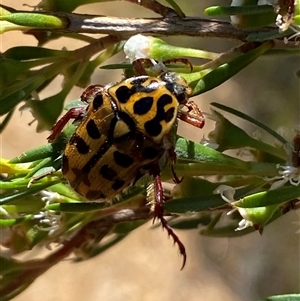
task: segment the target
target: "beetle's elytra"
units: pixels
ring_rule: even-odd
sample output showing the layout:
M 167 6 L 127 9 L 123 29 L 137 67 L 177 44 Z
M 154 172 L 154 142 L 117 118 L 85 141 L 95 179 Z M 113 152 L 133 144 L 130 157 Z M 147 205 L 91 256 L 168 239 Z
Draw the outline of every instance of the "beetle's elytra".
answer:
M 172 72 L 166 72 L 155 78 L 145 75 L 138 76 L 126 79 L 114 85 L 110 84 L 105 86 L 96 85 L 88 87 L 83 93 L 81 99 L 84 105 L 69 110 L 55 125 L 52 133 L 48 139 L 53 140 L 71 118 L 81 121 L 70 139 L 64 151 L 62 161 L 62 172 L 73 189 L 88 200 L 107 200 L 116 196 L 129 185 L 133 184 L 145 173 L 153 174 L 155 196 L 153 213 L 154 219 L 158 218 L 163 226 L 178 246 L 183 259 L 182 269 L 186 261 L 186 254 L 184 245 L 168 225 L 164 217 L 164 210 L 162 206 L 164 199 L 160 175 L 159 160 L 167 149 L 170 158 L 173 163 L 176 157 L 173 146 L 168 140 L 167 136 L 178 118 L 199 128 L 204 127 L 204 118 L 201 111 L 195 103 L 189 100 L 192 90 L 184 79 Z M 175 181 L 179 181 L 171 164 Z M 188 110 L 184 113 L 179 106 L 185 106 Z M 133 65 L 140 68 L 139 62 L 135 61 Z

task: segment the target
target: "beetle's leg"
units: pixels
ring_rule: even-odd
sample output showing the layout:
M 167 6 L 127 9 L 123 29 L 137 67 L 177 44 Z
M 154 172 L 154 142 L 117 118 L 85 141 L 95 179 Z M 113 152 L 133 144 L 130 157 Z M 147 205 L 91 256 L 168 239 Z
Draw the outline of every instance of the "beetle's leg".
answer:
M 159 219 L 163 228 L 167 231 L 168 235 L 172 237 L 175 244 L 177 244 L 179 248 L 180 253 L 183 257 L 183 262 L 181 267 L 181 271 L 184 267 L 186 262 L 186 257 L 187 259 L 185 248 L 183 244 L 178 237 L 174 232 L 170 226 L 168 225 L 167 221 L 164 217 L 164 207 L 163 209 L 164 196 L 163 192 L 162 183 L 159 172 L 159 168 L 158 165 L 156 169 L 155 167 L 156 172 L 153 173 L 154 179 L 154 206 L 153 210 L 154 212 L 154 216 L 153 223 L 154 223 L 156 219 Z
M 193 66 L 192 64 L 188 59 L 184 58 L 174 58 L 172 59 L 171 59 L 163 61 L 164 64 L 177 63 L 179 62 L 185 65 L 188 65 L 190 68 L 191 73 L 193 70 Z
M 174 169 L 174 165 L 176 162 L 177 157 L 176 153 L 174 149 L 174 146 L 172 146 L 168 149 L 168 153 L 170 161 L 170 165 L 171 171 L 173 175 L 173 181 L 177 184 L 181 183 L 183 179 L 184 178 L 179 179 Z
M 135 60 L 132 64 L 135 71 L 137 75 L 147 75 L 147 73 L 145 69 L 145 65 L 148 66 L 153 66 L 153 64 L 150 59 L 142 58 Z
M 47 138 L 49 142 L 53 141 L 63 129 L 70 119 L 75 119 L 75 121 L 83 115 L 86 110 L 86 104 L 83 105 L 78 107 L 72 108 L 60 119 L 57 122 L 52 128 L 52 134 Z M 94 99 L 95 95 L 102 92 L 104 88 L 102 85 L 89 85 L 83 92 L 81 96 L 81 101 L 88 104 Z
M 90 103 L 94 98 L 96 94 L 103 91 L 104 87 L 101 85 L 90 85 L 84 90 L 81 96 L 81 101 L 88 103 Z
M 86 106 L 86 105 L 78 107 L 72 108 L 63 116 L 63 117 L 58 120 L 56 124 L 52 127 L 52 134 L 47 138 L 49 142 L 53 141 L 61 132 L 70 119 L 76 119 L 80 117 L 85 112 Z
M 198 106 L 191 100 L 188 100 L 186 104 L 184 106 L 189 110 L 186 112 L 182 111 L 178 111 L 177 117 L 181 120 L 194 126 L 198 128 L 203 128 L 203 127 L 205 124 L 205 118 L 202 112 Z

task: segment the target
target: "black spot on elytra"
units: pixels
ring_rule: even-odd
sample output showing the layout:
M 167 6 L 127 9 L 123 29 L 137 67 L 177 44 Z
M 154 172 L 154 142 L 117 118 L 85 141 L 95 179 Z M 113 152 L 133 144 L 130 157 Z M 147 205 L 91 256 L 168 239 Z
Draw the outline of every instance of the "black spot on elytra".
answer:
M 134 114 L 141 115 L 143 115 L 147 113 L 151 110 L 154 100 L 153 97 L 142 97 L 134 103 L 133 110 L 134 108 Z
M 141 77 L 136 77 L 128 83 L 131 87 L 131 88 L 126 85 L 122 85 L 116 89 L 116 96 L 118 101 L 123 104 L 127 103 L 131 96 L 137 93 L 150 93 L 156 91 L 159 87 L 159 83 L 156 79 L 151 81 L 146 85 L 143 84 L 150 78 L 147 76 L 139 76 Z
M 124 186 L 125 182 L 124 180 L 118 179 L 113 183 L 112 188 L 112 189 L 116 191 L 120 189 Z
M 155 117 L 155 119 L 156 117 L 159 121 L 166 120 L 166 113 L 164 108 L 167 104 L 171 104 L 173 100 L 171 96 L 167 94 L 164 94 L 158 99 L 157 104 L 157 113 Z
M 157 104 L 157 113 L 154 118 L 146 122 L 144 126 L 146 131 L 149 135 L 154 137 L 159 135 L 160 134 L 162 130 L 162 125 L 159 123 L 164 120 L 164 121 L 169 122 L 173 118 L 175 110 L 174 108 L 171 108 L 166 112 L 164 107 L 168 104 L 171 104 L 173 100 L 171 96 L 167 94 L 164 94 L 158 99 Z
M 106 199 L 108 197 L 100 191 L 94 190 L 90 190 L 86 193 L 85 197 L 90 200 L 102 199 Z
M 121 85 L 116 91 L 116 96 L 118 101 L 123 104 L 127 103 L 127 102 L 134 92 L 133 90 L 129 88 L 125 85 Z
M 82 178 L 82 181 L 85 186 L 90 187 L 92 184 L 88 177 L 86 176 Z M 77 174 L 80 175 L 81 174 L 81 169 L 79 170 L 78 168 L 77 170 Z
M 175 109 L 174 107 L 170 108 L 169 108 L 165 114 L 166 116 L 165 115 L 165 120 L 166 122 L 170 122 L 173 118 L 174 117 Z
M 63 155 L 62 158 L 62 173 L 65 174 L 69 171 L 69 160 L 67 156 L 65 155 Z
M 97 139 L 101 137 L 101 134 L 94 120 L 92 119 L 91 119 L 87 122 L 86 127 L 87 133 L 89 137 L 93 139 Z
M 70 145 L 74 145 L 76 148 L 79 154 L 85 154 L 89 152 L 89 147 L 81 136 L 80 136 L 75 132 L 72 136 L 69 142 Z
M 117 172 L 110 167 L 108 167 L 110 166 L 106 164 L 102 166 L 101 165 L 100 171 L 100 175 L 104 178 L 110 181 L 114 181 L 117 177 Z
M 76 178 L 72 181 L 72 187 L 76 188 L 80 184 L 90 171 L 105 154 L 107 151 L 111 146 L 113 142 L 114 141 L 105 140 L 101 146 L 92 156 L 80 170 L 78 174 L 76 174 Z
M 100 94 L 97 94 L 94 98 L 92 103 L 94 110 L 98 110 L 103 104 L 104 100 L 103 102 L 103 97 L 102 93 L 98 93 Z
M 98 150 L 87 162 L 82 168 L 80 171 L 80 175 L 73 181 L 74 185 L 79 185 L 82 180 L 83 177 L 87 175 L 90 171 L 105 154 L 113 142 L 106 140 L 101 146 Z
M 115 163 L 120 166 L 127 168 L 133 164 L 134 160 L 134 159 L 129 156 L 118 151 L 115 151 L 113 154 Z
M 157 136 L 161 133 L 162 129 L 162 127 L 158 120 L 154 118 L 155 119 L 150 120 L 146 122 L 145 121 L 144 127 L 147 134 L 153 137 Z
M 152 147 L 148 147 L 144 149 L 142 153 L 142 157 L 145 159 L 151 159 L 149 160 L 157 158 L 159 154 L 159 152 L 156 148 Z

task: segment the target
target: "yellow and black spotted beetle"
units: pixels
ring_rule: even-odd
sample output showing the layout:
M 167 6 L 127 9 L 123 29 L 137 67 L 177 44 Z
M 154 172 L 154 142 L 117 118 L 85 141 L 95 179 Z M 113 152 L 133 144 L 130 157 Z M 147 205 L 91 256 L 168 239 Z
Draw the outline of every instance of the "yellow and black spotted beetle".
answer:
M 183 267 L 186 260 L 185 248 L 179 239 L 168 225 L 163 216 L 163 209 L 162 205 L 164 197 L 160 178 L 159 161 L 163 154 L 167 151 L 174 162 L 174 152 L 170 143 L 165 143 L 167 135 L 173 126 L 177 117 L 199 128 L 203 127 L 204 119 L 200 109 L 188 98 L 192 95 L 192 90 L 184 79 L 173 72 L 165 72 L 156 77 L 142 75 L 129 78 L 115 84 L 89 86 L 83 93 L 81 97 L 83 105 L 69 110 L 55 125 L 52 134 L 48 137 L 49 141 L 53 141 L 70 119 L 80 120 L 79 125 L 67 144 L 62 157 L 62 173 L 69 182 L 73 189 L 88 200 L 108 200 L 120 194 L 124 189 L 133 184 L 144 174 L 149 173 L 153 175 L 155 194 L 154 218 L 158 218 L 180 248 L 180 252 L 184 258 Z M 179 108 L 184 105 L 188 110 L 184 112 Z M 172 169 L 175 179 L 179 180 Z M 135 67 L 140 62 L 135 62 Z

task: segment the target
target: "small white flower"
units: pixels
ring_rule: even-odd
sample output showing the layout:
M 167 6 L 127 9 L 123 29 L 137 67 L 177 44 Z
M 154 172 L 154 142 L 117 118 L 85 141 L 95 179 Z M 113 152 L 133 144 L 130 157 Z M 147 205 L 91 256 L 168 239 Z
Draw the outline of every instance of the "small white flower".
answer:
M 39 230 L 48 232 L 49 237 L 50 236 L 60 228 L 60 216 L 58 215 L 52 215 L 51 218 L 46 218 L 40 221 L 40 222 L 43 226 L 39 227 L 38 226 Z M 43 225 L 48 225 L 50 226 L 46 227 Z
M 296 166 L 298 161 L 294 162 L 293 161 L 294 155 L 298 156 L 299 149 L 298 142 L 297 142 L 299 138 L 299 125 L 295 126 L 294 131 L 296 132 L 296 136 L 294 138 L 292 142 L 289 142 L 284 145 L 284 148 L 287 155 L 287 158 L 286 165 L 283 165 L 277 164 L 276 167 L 278 170 L 278 176 L 277 176 L 270 178 L 266 177 L 265 179 L 268 181 L 276 181 L 271 185 L 270 190 L 273 190 L 283 186 L 284 185 L 289 182 L 291 185 L 298 186 L 300 183 L 300 167 Z
M 235 202 L 236 200 L 234 199 L 235 189 L 233 187 L 226 185 L 221 185 L 212 192 L 216 194 L 220 194 L 223 200 L 229 203 Z
M 43 190 L 38 193 L 41 195 L 41 200 L 47 204 L 45 205 L 48 205 L 52 203 L 57 203 L 61 198 L 61 197 L 58 193 L 45 190 Z
M 151 52 L 153 47 L 153 45 L 155 42 L 155 38 L 151 37 L 144 36 L 140 34 L 137 34 L 128 39 L 124 45 L 123 50 L 125 54 L 126 58 L 131 63 L 139 59 L 149 59 L 153 66 L 152 67 L 153 72 L 167 72 L 168 70 L 164 64 L 161 60 L 157 61 L 153 59 L 153 56 Z
M 236 201 L 234 198 L 235 190 L 233 187 L 226 185 L 221 185 L 213 191 L 213 193 L 218 194 L 220 194 L 221 198 L 226 202 L 230 204 Z M 234 207 L 233 209 L 228 212 L 227 211 L 227 215 L 229 215 L 236 211 L 238 209 Z
M 245 217 L 239 222 L 238 226 L 239 227 L 234 230 L 236 231 L 240 231 L 253 226 L 253 222 L 248 219 L 247 220 L 248 216 L 248 215 L 245 209 L 243 208 L 239 208 L 238 210 L 242 217 Z
M 140 34 L 137 34 L 128 39 L 126 43 L 125 42 L 124 47 L 123 49 L 127 59 L 132 63 L 134 61 L 138 59 L 141 59 L 146 58 L 151 59 L 150 54 L 150 48 L 152 41 L 153 43 L 152 38 L 147 37 Z
M 224 201 L 228 202 L 230 204 L 236 201 L 234 198 L 235 190 L 233 187 L 226 185 L 220 185 L 216 190 L 215 188 L 214 193 L 219 193 Z M 235 207 L 226 214 L 229 215 L 233 213 L 236 209 L 243 218 L 239 223 L 237 228 L 234 230 L 237 231 L 243 230 L 251 226 L 253 226 L 253 222 L 249 220 L 249 216 L 244 208 L 237 207 Z
M 276 167 L 281 170 L 278 171 L 279 176 L 276 176 L 272 178 L 266 178 L 267 181 L 276 181 L 271 185 L 270 190 L 273 190 L 283 186 L 284 185 L 288 182 L 292 185 L 297 186 L 300 184 L 300 176 L 299 169 L 293 166 L 283 166 L 278 164 Z
M 50 236 L 56 231 L 60 228 L 61 222 L 61 215 L 54 211 L 48 210 L 49 211 L 44 211 L 34 215 L 33 218 L 39 220 L 39 224 L 35 226 L 41 231 L 47 231 L 49 236 Z

